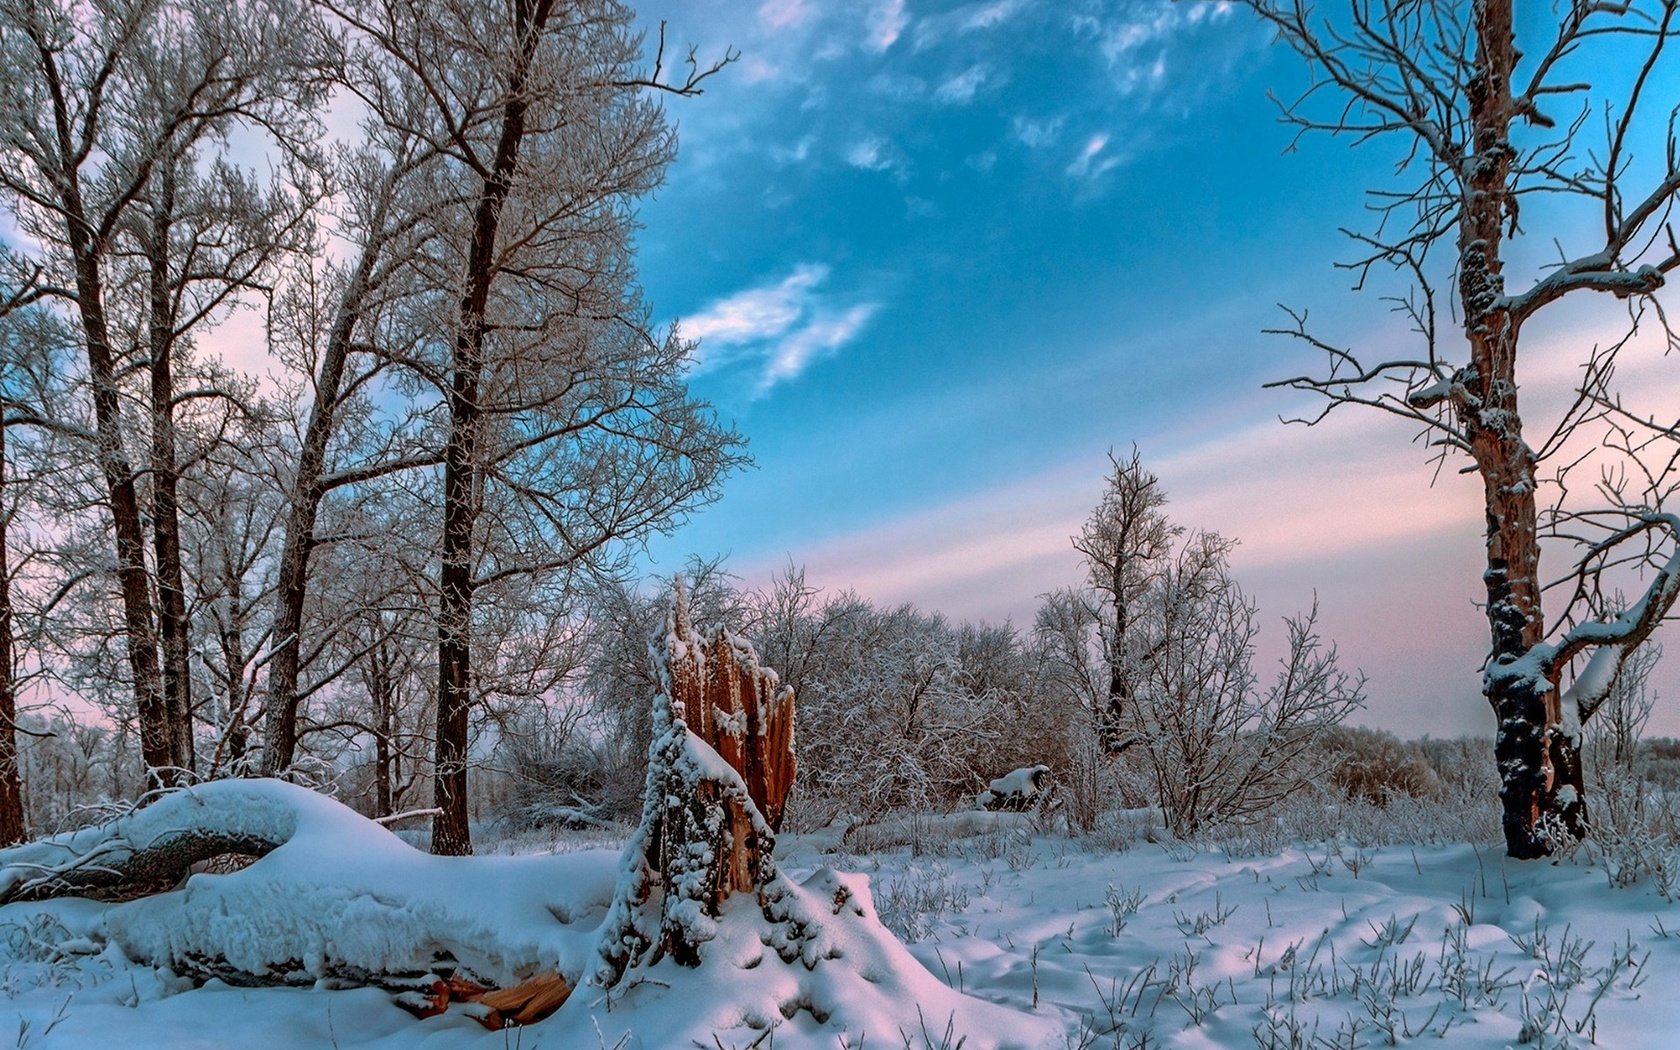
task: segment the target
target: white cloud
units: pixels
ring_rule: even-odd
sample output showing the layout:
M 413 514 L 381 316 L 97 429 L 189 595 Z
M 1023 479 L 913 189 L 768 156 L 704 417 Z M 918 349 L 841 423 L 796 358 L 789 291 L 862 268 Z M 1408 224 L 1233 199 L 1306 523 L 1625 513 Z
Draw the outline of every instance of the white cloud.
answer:
M 702 360 L 707 366 L 720 363 L 709 351 L 715 347 L 732 347 L 776 337 L 787 331 L 804 313 L 811 291 L 827 277 L 830 268 L 820 264 L 801 264 L 787 277 L 776 284 L 742 291 L 716 301 L 698 314 L 686 319 L 682 325 L 685 336 L 702 340 Z
M 767 151 L 772 160 L 779 165 L 799 164 L 805 162 L 809 157 L 816 143 L 816 138 L 814 134 L 806 134 L 790 147 L 778 146 L 770 146 Z
M 885 0 L 871 9 L 867 17 L 866 41 L 873 50 L 885 53 L 900 36 L 908 23 L 904 0 Z
M 858 335 L 878 308 L 876 303 L 861 303 L 839 312 L 817 311 L 806 324 L 779 342 L 770 354 L 755 391 L 755 396 L 763 396 L 780 382 L 798 377 L 810 364 L 832 355 Z
M 848 164 L 861 169 L 873 171 L 891 170 L 899 166 L 890 143 L 879 136 L 870 136 L 853 144 L 846 152 L 845 159 Z
M 924 17 L 917 24 L 915 35 L 915 50 L 921 51 L 952 35 L 993 29 L 1009 20 L 1028 6 L 1026 0 L 988 0 L 984 2 L 968 4 L 937 15 Z
M 758 9 L 758 18 L 766 28 L 774 30 L 784 30 L 798 27 L 809 21 L 816 13 L 814 7 L 806 0 L 765 0 Z
M 990 29 L 1006 21 L 1026 6 L 1024 0 L 993 0 L 965 10 L 961 25 L 962 30 Z
M 831 273 L 828 265 L 804 262 L 780 280 L 740 291 L 715 301 L 681 323 L 684 335 L 702 341 L 694 369 L 697 374 L 748 363 L 759 369 L 752 396 L 763 397 L 778 384 L 799 377 L 810 365 L 833 355 L 859 335 L 880 305 L 870 301 L 837 306 L 818 290 Z
M 1121 156 L 1106 151 L 1111 138 L 1105 133 L 1097 133 L 1090 137 L 1074 160 L 1065 169 L 1068 176 L 1089 181 L 1096 180 L 1121 162 Z
M 1018 114 L 1012 121 L 1012 130 L 1015 138 L 1030 149 L 1040 149 L 1052 144 L 1058 139 L 1066 118 L 1062 115 L 1039 119 L 1030 118 Z
M 965 104 L 972 101 L 977 91 L 989 78 L 989 70 L 983 63 L 977 63 L 965 70 L 943 81 L 934 93 L 935 101 L 951 104 Z
M 898 101 L 909 101 L 919 99 L 928 93 L 928 84 L 921 78 L 913 75 L 889 71 L 882 71 L 869 78 L 867 85 L 870 91 Z

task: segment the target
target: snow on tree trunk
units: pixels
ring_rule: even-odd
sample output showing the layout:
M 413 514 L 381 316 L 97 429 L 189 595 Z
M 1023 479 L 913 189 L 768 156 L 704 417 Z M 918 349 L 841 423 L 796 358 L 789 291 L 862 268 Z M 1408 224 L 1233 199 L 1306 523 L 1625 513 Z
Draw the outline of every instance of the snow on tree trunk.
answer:
M 681 579 L 663 645 L 652 652 L 662 692 L 654 699 L 653 736 L 640 825 L 627 849 L 619 889 L 602 938 L 602 965 L 596 979 L 610 986 L 627 967 L 649 956 L 667 955 L 686 965 L 699 965 L 699 946 L 711 937 L 725 901 L 734 893 L 761 891 L 775 876 L 774 839 L 794 777 L 793 691 L 780 688 L 776 673 L 760 666 L 752 645 L 719 628 L 707 643 L 692 627 Z

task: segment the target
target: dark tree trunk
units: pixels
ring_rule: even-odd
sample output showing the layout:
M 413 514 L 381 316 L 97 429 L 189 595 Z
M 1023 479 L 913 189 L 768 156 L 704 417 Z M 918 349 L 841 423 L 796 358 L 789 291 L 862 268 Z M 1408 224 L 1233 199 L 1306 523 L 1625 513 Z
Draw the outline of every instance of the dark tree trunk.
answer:
M 323 483 L 328 445 L 334 432 L 351 345 L 383 246 L 383 229 L 372 231 L 340 300 L 315 378 L 313 401 L 289 495 L 282 552 L 277 576 L 265 723 L 265 740 L 260 769 L 263 776 L 281 776 L 294 760 L 298 736 L 297 720 L 302 659 L 301 634 L 309 581 L 309 564 L 316 541 L 315 531 L 320 505 L 326 491 Z M 376 226 L 382 227 L 387 213 L 383 205 L 376 213 Z
M 4 399 L 0 396 L 0 846 L 14 844 L 24 838 L 23 790 L 17 745 L 13 637 L 14 626 L 7 547 L 9 512 L 4 499 L 6 478 L 4 408 Z
M 1117 563 L 1112 574 L 1111 606 L 1114 616 L 1108 649 L 1109 681 L 1107 695 L 1107 708 L 1098 719 L 1098 738 L 1104 754 L 1111 758 L 1118 756 L 1126 747 L 1125 719 L 1133 701 L 1132 686 L 1126 661 L 1126 649 L 1130 627 L 1129 610 L 1121 566 Z
M 475 209 L 457 323 L 449 401 L 450 427 L 444 458 L 444 499 L 438 623 L 439 652 L 434 789 L 433 853 L 448 855 L 471 854 L 467 792 L 468 744 L 472 678 L 470 664 L 475 529 L 478 517 L 480 398 L 489 292 L 494 279 L 494 253 L 501 215 L 518 166 L 528 104 L 526 89 L 531 64 L 552 9 L 552 0 L 514 0 L 514 37 L 519 47 L 502 111 L 497 148 Z
M 1510 0 L 1478 0 L 1475 6 L 1476 73 L 1468 89 L 1475 155 L 1466 159 L 1458 243 L 1460 295 L 1472 363 L 1462 376 L 1473 402 L 1460 414 L 1486 491 L 1486 589 L 1491 648 L 1483 689 L 1496 717 L 1496 755 L 1500 776 L 1504 831 L 1510 856 L 1531 859 L 1551 852 L 1546 825 L 1555 819 L 1574 836 L 1584 831 L 1577 743 L 1564 734 L 1557 684 L 1530 654 L 1545 641 L 1537 532 L 1535 455 L 1522 436 L 1515 363 L 1520 321 L 1503 304 L 1502 242 L 1513 204 L 1508 191 L 1513 153 L 1509 138 L 1514 112 L 1511 79 L 1516 58 Z
M 175 202 L 175 159 L 167 158 L 156 167 L 149 249 L 150 280 L 148 325 L 151 387 L 151 453 L 152 525 L 158 608 L 158 636 L 162 657 L 162 700 L 168 735 L 170 764 L 189 780 L 195 768 L 189 648 L 189 630 L 181 552 L 178 491 L 179 473 L 176 440 L 172 355 L 175 341 L 170 264 L 170 242 Z
M 142 757 L 149 787 L 172 786 L 180 782 L 174 766 L 167 712 L 160 685 L 156 639 L 142 525 L 134 472 L 124 452 L 119 395 L 106 315 L 98 246 L 82 205 L 78 175 L 73 170 L 63 173 L 68 247 L 73 261 L 77 304 L 88 363 L 100 467 L 105 480 L 112 519 L 117 560 L 116 574 L 122 605 L 129 672 L 135 698 Z
M 376 800 L 376 816 L 384 817 L 394 813 L 393 783 L 395 778 L 393 741 L 395 696 L 394 662 L 383 642 L 369 653 L 370 691 L 376 718 L 375 746 L 376 750 L 375 780 Z
M 244 647 L 243 623 L 248 611 L 241 594 L 241 582 L 230 557 L 226 563 L 222 589 L 228 597 L 227 618 L 221 629 L 221 646 L 224 665 L 228 668 L 226 685 L 227 705 L 227 720 L 224 738 L 218 742 L 218 755 L 209 774 L 212 778 L 224 767 L 241 773 L 247 771 L 246 757 L 249 749 L 251 727 L 246 715 L 251 696 L 245 678 L 247 652 Z

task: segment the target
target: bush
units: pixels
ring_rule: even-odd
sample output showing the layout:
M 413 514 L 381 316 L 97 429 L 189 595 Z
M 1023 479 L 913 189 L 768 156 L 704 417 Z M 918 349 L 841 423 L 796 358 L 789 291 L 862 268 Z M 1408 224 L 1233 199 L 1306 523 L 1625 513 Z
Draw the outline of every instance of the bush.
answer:
M 1403 795 L 1416 799 L 1438 799 L 1445 793 L 1445 785 L 1418 742 L 1401 740 L 1391 732 L 1360 727 L 1338 726 L 1323 732 L 1319 744 L 1332 764 L 1330 783 L 1348 798 L 1357 798 L 1379 806 L 1385 805 L 1391 796 Z

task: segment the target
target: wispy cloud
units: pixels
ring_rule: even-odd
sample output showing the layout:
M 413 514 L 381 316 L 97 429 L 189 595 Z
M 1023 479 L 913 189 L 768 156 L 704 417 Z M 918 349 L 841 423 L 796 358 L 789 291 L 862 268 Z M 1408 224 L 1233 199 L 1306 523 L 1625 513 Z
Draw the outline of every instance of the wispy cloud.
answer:
M 868 79 L 867 86 L 871 92 L 900 102 L 911 101 L 924 97 L 928 92 L 927 82 L 918 76 L 900 72 L 883 70 Z
M 816 10 L 809 0 L 765 0 L 758 9 L 759 20 L 767 28 L 774 30 L 785 30 L 803 25 L 815 16 Z
M 986 83 L 990 75 L 988 67 L 982 63 L 976 63 L 963 71 L 950 77 L 942 82 L 934 93 L 935 100 L 947 104 L 966 104 L 972 101 L 980 87 Z
M 694 371 L 701 373 L 750 364 L 758 373 L 752 389 L 755 398 L 768 394 L 776 385 L 796 378 L 813 364 L 834 355 L 859 335 L 880 306 L 870 300 L 839 305 L 818 289 L 831 275 L 828 265 L 804 262 L 780 280 L 736 292 L 716 301 L 683 322 L 683 333 L 701 343 Z
M 807 133 L 790 146 L 775 145 L 768 147 L 767 152 L 771 159 L 778 165 L 802 164 L 809 158 L 816 143 L 816 138 L 814 134 Z
M 1025 0 L 992 0 L 965 10 L 961 26 L 966 30 L 987 29 L 992 28 L 1006 21 L 1026 6 Z
M 1230 3 L 1210 3 L 1159 5 L 1128 10 L 1117 17 L 1103 18 L 1087 15 L 1075 16 L 1070 23 L 1078 35 L 1094 41 L 1122 95 L 1154 94 L 1166 86 L 1169 50 L 1182 55 L 1193 31 L 1202 26 L 1224 21 L 1233 13 Z
M 983 2 L 967 4 L 937 15 L 922 18 L 917 25 L 915 35 L 915 49 L 921 51 L 950 36 L 993 29 L 1007 22 L 1028 6 L 1026 0 L 987 0 Z
M 908 24 L 905 0 L 884 0 L 871 9 L 866 18 L 866 42 L 872 50 L 883 53 L 895 43 Z
M 1012 132 L 1017 141 L 1031 149 L 1041 149 L 1054 143 L 1059 137 L 1066 119 L 1064 115 L 1042 118 L 1030 118 L 1023 115 L 1016 115 L 1012 122 Z
M 1095 181 L 1119 164 L 1123 158 L 1108 150 L 1110 136 L 1105 133 L 1098 133 L 1089 137 L 1078 154 L 1065 170 L 1070 177 L 1087 181 Z
M 848 148 L 845 154 L 846 163 L 854 167 L 871 171 L 883 171 L 896 170 L 902 168 L 902 160 L 890 142 L 878 135 L 870 135 L 856 142 Z
M 814 362 L 831 356 L 858 335 L 879 307 L 874 303 L 862 303 L 840 311 L 816 310 L 806 323 L 776 344 L 755 388 L 755 396 L 765 396 L 777 383 L 795 378 Z
M 702 361 L 713 366 L 727 360 L 727 355 L 715 355 L 710 351 L 717 346 L 732 347 L 778 336 L 787 330 L 803 313 L 811 291 L 827 277 L 830 268 L 819 264 L 801 264 L 787 277 L 775 284 L 741 291 L 713 303 L 704 310 L 683 322 L 685 335 L 702 340 Z

